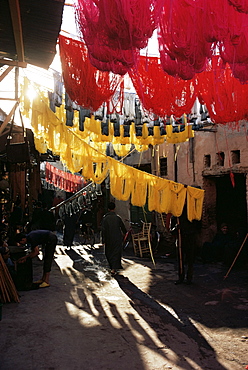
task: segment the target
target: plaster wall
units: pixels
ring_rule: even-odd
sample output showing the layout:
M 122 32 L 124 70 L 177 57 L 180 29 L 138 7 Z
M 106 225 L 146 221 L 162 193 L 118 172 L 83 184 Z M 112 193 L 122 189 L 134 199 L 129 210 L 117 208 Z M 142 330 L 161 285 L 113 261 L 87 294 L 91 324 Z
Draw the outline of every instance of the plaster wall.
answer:
M 225 177 L 227 182 L 231 172 L 236 176 L 241 175 L 245 177 L 245 186 L 246 190 L 244 195 L 246 211 L 248 207 L 247 201 L 248 197 L 248 180 L 246 176 L 248 169 L 248 152 L 247 137 L 248 121 L 242 121 L 234 127 L 226 125 L 218 125 L 205 128 L 201 131 L 195 131 L 194 138 L 184 143 L 172 144 L 164 143 L 145 152 L 140 156 L 140 154 L 132 155 L 124 162 L 131 165 L 139 163 L 151 163 L 152 173 L 156 175 L 160 175 L 159 168 L 159 162 L 160 158 L 167 157 L 167 174 L 166 179 L 171 180 L 188 185 L 199 186 L 205 190 L 205 196 L 202 219 L 202 242 L 212 239 L 216 232 L 218 227 L 216 215 L 217 213 L 217 179 Z M 220 164 L 218 153 L 224 153 L 224 161 Z M 222 191 L 225 192 L 225 187 Z
M 167 145 L 167 152 L 168 174 L 166 178 L 188 185 L 201 186 L 205 191 L 205 196 L 202 220 L 202 241 L 211 240 L 217 230 L 216 207 L 217 199 L 216 180 L 225 176 L 228 180 L 231 171 L 234 175 L 234 178 L 240 174 L 246 177 L 246 209 L 248 209 L 247 199 L 248 185 L 248 181 L 246 175 L 248 170 L 248 156 L 247 133 L 248 123 L 244 120 L 234 129 L 230 127 L 222 125 L 218 125 L 213 132 L 203 131 L 195 131 L 195 137 L 187 142 L 183 143 Z M 220 164 L 218 152 L 224 153 L 224 162 Z M 177 159 L 177 166 L 175 166 L 175 154 Z M 223 192 L 227 191 L 223 186 Z M 238 163 L 235 163 L 239 157 Z

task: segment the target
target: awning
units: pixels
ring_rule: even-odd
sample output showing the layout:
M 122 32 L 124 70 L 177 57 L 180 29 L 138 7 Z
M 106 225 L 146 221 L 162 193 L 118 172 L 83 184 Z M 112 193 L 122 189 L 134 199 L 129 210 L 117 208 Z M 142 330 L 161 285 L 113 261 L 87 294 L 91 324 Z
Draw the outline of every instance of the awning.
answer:
M 1 0 L 0 11 L 0 64 L 17 65 L 24 67 L 26 63 L 47 69 L 52 62 L 56 52 L 56 45 L 61 26 L 64 4 L 64 0 L 41 0 L 37 1 L 31 0 Z M 1 59 L 12 59 L 7 62 Z

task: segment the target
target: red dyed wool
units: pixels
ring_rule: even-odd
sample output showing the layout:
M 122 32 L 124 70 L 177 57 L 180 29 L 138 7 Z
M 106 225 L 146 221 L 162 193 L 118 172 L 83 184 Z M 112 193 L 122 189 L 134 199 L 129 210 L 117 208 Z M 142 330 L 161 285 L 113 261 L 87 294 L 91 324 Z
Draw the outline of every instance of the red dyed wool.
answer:
M 140 57 L 140 61 L 137 69 L 132 69 L 129 73 L 136 91 L 145 109 L 162 117 L 173 115 L 178 118 L 184 113 L 190 113 L 192 107 L 196 98 L 195 85 L 194 80 L 186 81 L 170 76 L 163 71 L 159 63 L 159 59 L 154 57 Z
M 237 11 L 245 13 L 248 13 L 248 1 L 246 0 L 228 0 L 230 4 L 234 6 Z
M 109 72 L 102 72 L 93 67 L 89 60 L 86 46 L 80 41 L 75 40 L 60 35 L 59 38 L 60 54 L 62 66 L 63 76 L 66 91 L 72 100 L 83 107 L 91 109 L 93 113 L 103 104 L 101 103 L 108 101 L 115 91 L 122 79 L 122 77 L 117 75 L 110 75 Z
M 197 75 L 198 86 L 197 89 L 197 95 L 201 103 L 206 105 L 213 122 L 224 124 L 233 122 L 237 122 L 248 117 L 248 84 L 241 84 L 241 82 L 233 76 L 230 66 L 222 61 L 220 57 L 213 57 L 211 62 L 208 67 L 207 71 L 201 73 Z
M 174 76 L 178 76 L 186 80 L 192 78 L 196 72 L 198 73 L 204 70 L 207 60 L 211 55 L 211 44 L 206 41 L 204 36 L 203 19 L 204 15 L 203 10 L 203 0 L 196 1 L 192 0 L 174 0 L 173 2 L 169 0 L 165 0 L 165 5 L 159 21 L 158 38 L 161 64 L 164 71 Z
M 219 51 L 224 61 L 228 62 L 235 74 L 242 82 L 246 81 L 243 65 L 248 63 L 247 45 L 248 43 L 248 14 L 246 14 L 248 0 L 242 0 L 165 0 L 165 4 L 159 21 L 158 36 L 159 47 L 161 63 L 163 70 L 174 76 L 178 76 L 184 79 L 190 79 L 197 73 L 204 71 L 208 60 Z
M 128 69 L 137 63 L 138 50 L 145 47 L 157 26 L 158 20 L 164 0 L 100 0 L 96 1 L 92 0 L 78 0 L 76 12 L 78 27 L 87 46 L 92 61 L 97 67 L 106 70 L 112 70 L 113 72 L 123 74 L 123 71 Z M 98 64 L 96 60 L 103 62 Z

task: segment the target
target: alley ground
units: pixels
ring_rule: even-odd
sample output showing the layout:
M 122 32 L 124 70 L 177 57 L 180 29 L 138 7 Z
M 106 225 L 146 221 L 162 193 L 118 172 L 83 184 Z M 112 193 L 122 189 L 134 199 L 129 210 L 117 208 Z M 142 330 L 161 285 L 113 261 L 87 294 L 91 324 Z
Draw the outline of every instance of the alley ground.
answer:
M 0 370 L 127 370 L 162 370 L 167 369 L 240 370 L 245 369 L 248 364 L 248 268 L 233 269 L 225 280 L 224 277 L 228 268 L 219 264 L 203 265 L 200 261 L 196 262 L 194 284 L 174 286 L 177 277 L 175 260 L 157 256 L 155 268 L 149 258 L 135 258 L 131 248 L 127 248 L 123 260 L 124 271 L 114 278 L 109 275 L 104 254 L 103 247 L 96 245 L 93 249 L 78 245 L 69 250 L 58 244 L 51 274 L 51 287 L 43 289 L 24 291 L 20 291 L 20 303 L 10 303 L 3 306 L 0 324 Z M 41 277 L 42 261 L 38 258 L 33 260 L 34 280 Z

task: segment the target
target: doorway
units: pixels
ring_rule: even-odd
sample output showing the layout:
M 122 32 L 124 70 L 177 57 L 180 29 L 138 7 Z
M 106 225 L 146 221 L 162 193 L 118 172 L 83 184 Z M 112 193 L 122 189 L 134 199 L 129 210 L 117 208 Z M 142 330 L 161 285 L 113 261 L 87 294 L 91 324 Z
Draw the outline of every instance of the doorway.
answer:
M 225 175 L 221 177 L 215 177 L 216 187 L 216 218 L 218 229 L 223 222 L 227 223 L 231 232 L 235 232 L 239 227 L 247 228 L 247 213 L 246 190 L 246 174 L 234 174 L 235 187 L 232 186 L 231 180 L 229 175 Z

